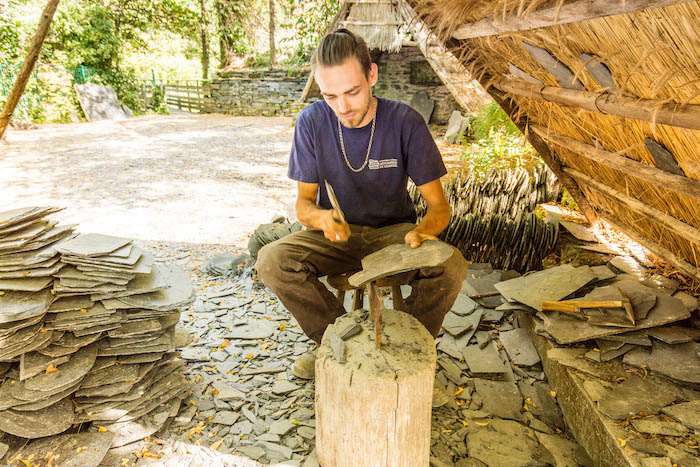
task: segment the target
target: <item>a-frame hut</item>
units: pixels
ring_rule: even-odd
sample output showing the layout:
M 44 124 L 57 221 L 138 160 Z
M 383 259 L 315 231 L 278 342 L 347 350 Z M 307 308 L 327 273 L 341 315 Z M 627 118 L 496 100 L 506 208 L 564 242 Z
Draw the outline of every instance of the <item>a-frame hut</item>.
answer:
M 471 101 L 465 92 L 475 78 L 509 114 L 576 201 L 590 222 L 602 217 L 684 273 L 700 281 L 700 57 L 700 2 L 684 0 L 562 0 L 549 2 L 541 0 L 418 0 L 389 2 L 400 15 L 376 20 L 373 28 L 384 27 L 407 32 L 457 101 L 465 107 Z M 349 12 L 361 5 L 345 3 L 332 27 L 368 28 L 370 23 L 353 20 Z
M 445 124 L 454 110 L 460 110 L 467 114 L 475 114 L 490 99 L 479 84 L 469 76 L 467 71 L 436 39 L 426 40 L 426 34 L 408 24 L 412 17 L 400 2 L 393 0 L 351 0 L 343 2 L 337 14 L 328 26 L 328 32 L 342 27 L 352 30 L 367 41 L 373 59 L 379 66 L 379 81 L 375 87 L 375 94 L 409 103 L 416 92 L 425 92 L 435 105 L 430 123 Z M 321 96 L 310 72 L 306 86 L 300 98 L 301 103 Z

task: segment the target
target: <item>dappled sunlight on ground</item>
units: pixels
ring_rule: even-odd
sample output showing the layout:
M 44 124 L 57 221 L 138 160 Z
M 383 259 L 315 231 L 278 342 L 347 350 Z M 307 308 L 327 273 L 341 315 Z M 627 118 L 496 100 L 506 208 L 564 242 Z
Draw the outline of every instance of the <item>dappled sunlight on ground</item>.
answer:
M 211 115 L 176 114 L 168 116 L 143 116 L 127 120 L 41 126 L 36 130 L 9 132 L 0 157 L 0 209 L 27 205 L 52 204 L 67 208 L 57 218 L 65 222 L 79 223 L 81 232 L 99 232 L 142 239 L 182 242 L 232 244 L 241 248 L 247 246 L 247 237 L 259 224 L 268 222 L 273 215 L 286 213 L 288 204 L 293 202 L 296 192 L 293 182 L 286 178 L 287 160 L 293 132 L 290 118 L 242 117 Z

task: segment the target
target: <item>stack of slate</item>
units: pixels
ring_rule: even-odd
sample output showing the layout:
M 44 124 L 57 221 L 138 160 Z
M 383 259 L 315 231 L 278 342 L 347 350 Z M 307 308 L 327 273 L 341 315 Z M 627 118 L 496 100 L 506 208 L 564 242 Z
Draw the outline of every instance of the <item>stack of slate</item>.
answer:
M 10 240 L 0 239 L 1 245 L 22 238 L 21 250 L 0 255 L 3 273 L 13 272 L 43 281 L 36 285 L 26 282 L 21 289 L 0 294 L 0 378 L 4 379 L 0 388 L 0 431 L 24 438 L 37 438 L 63 433 L 75 423 L 96 421 L 115 434 L 113 445 L 122 445 L 154 432 L 176 414 L 186 390 L 181 361 L 175 359 L 174 348 L 186 345 L 187 337 L 176 331 L 181 307 L 193 302 L 194 292 L 187 275 L 174 264 L 155 263 L 152 256 L 128 239 L 97 234 L 87 234 L 73 238 L 72 229 L 56 228 L 54 222 L 34 221 L 66 233 L 49 243 L 30 240 L 11 233 Z M 39 213 L 44 216 L 56 211 L 47 207 L 0 213 L 0 232 L 24 232 L 33 227 L 19 228 L 20 223 L 27 223 Z M 6 289 L 12 282 L 0 282 L 0 289 Z
M 512 170 L 493 170 L 482 178 L 467 172 L 456 172 L 448 181 L 444 190 L 451 207 L 451 216 L 449 224 L 441 234 L 440 239 L 458 248 L 468 261 L 487 262 L 498 268 L 516 270 L 522 272 L 540 268 L 542 260 L 552 251 L 558 240 L 559 230 L 557 223 L 540 219 L 533 213 L 537 204 L 557 199 L 560 189 L 557 179 L 546 166 L 536 166 L 531 174 L 523 168 Z M 409 190 L 419 218 L 425 214 L 427 205 L 414 185 Z

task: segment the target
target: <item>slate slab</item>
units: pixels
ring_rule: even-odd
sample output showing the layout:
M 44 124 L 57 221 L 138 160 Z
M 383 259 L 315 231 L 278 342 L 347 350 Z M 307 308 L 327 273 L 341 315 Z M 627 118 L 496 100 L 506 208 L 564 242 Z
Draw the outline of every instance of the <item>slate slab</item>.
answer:
M 472 374 L 501 374 L 507 372 L 504 364 L 499 355 L 495 342 L 492 341 L 482 349 L 477 345 L 467 345 L 462 351 L 465 360 Z
M 190 279 L 187 273 L 174 263 L 160 263 L 159 268 L 163 276 L 163 281 L 171 286 L 169 288 L 161 291 L 119 298 L 119 300 L 128 305 L 138 308 L 142 308 L 161 311 L 170 311 L 191 304 L 194 300 L 194 290 Z
M 126 119 L 127 117 L 121 105 L 113 88 L 109 86 L 87 83 L 85 84 L 74 84 L 74 88 L 76 92 L 80 105 L 89 121 L 106 120 L 119 120 Z
M 469 456 L 477 459 L 490 466 L 507 466 L 511 467 L 532 465 L 533 461 L 543 461 L 541 452 L 535 431 L 511 420 L 491 419 L 487 427 L 469 432 L 467 436 L 467 444 L 469 448 Z
M 32 439 L 55 435 L 63 432 L 72 426 L 75 416 L 73 406 L 70 400 L 65 399 L 45 409 L 34 411 L 20 411 L 8 410 L 0 412 L 0 430 L 23 438 L 28 438 Z
M 642 412 L 648 415 L 656 414 L 663 408 L 682 397 L 682 392 L 674 386 L 652 378 L 631 377 L 618 385 L 603 396 L 599 403 L 599 408 L 602 413 L 616 420 L 622 420 Z
M 559 224 L 577 239 L 588 242 L 597 242 L 598 240 L 593 231 L 589 228 L 581 224 L 576 223 L 567 221 L 560 220 Z
M 521 41 L 522 45 L 529 54 L 553 76 L 560 86 L 570 89 L 583 90 L 584 86 L 575 76 L 569 68 L 548 51 L 546 49 Z
M 10 291 L 0 296 L 0 323 L 8 323 L 30 318 L 44 314 L 48 309 L 53 297 L 49 290 L 44 290 L 37 293 L 15 292 Z
M 95 233 L 87 233 L 79 236 L 56 247 L 56 250 L 63 254 L 91 257 L 96 257 L 106 255 L 130 243 L 131 239 Z
M 58 366 L 69 361 L 70 356 L 52 357 L 43 355 L 37 352 L 29 352 L 21 355 L 20 360 L 20 380 L 23 381 L 29 378 L 37 375 L 43 372 L 51 365 Z
M 700 430 L 700 399 L 688 402 L 684 402 L 662 408 L 663 413 L 671 417 L 686 426 L 695 430 Z
M 678 175 L 685 176 L 685 174 L 679 166 L 672 153 L 662 144 L 650 138 L 645 138 L 644 143 L 650 153 L 653 157 L 657 167 L 664 171 Z
M 700 383 L 700 343 L 692 342 L 676 345 L 671 345 L 658 341 L 654 341 L 652 353 L 647 360 L 647 368 L 653 372 L 684 382 L 697 384 Z
M 509 301 L 517 301 L 540 311 L 542 301 L 558 301 L 570 295 L 595 279 L 595 274 L 586 266 L 576 268 L 567 264 L 495 284 L 495 288 Z
M 349 283 L 354 286 L 360 286 L 370 281 L 396 274 L 426 267 L 433 267 L 444 263 L 454 252 L 453 247 L 440 241 L 428 240 L 416 249 L 404 244 L 397 244 L 388 246 L 363 258 L 362 263 L 363 270 L 349 277 Z
M 623 272 L 632 276 L 640 280 L 644 279 L 646 276 L 647 268 L 646 268 L 633 258 L 629 256 L 615 256 L 608 264 Z
M 240 415 L 232 411 L 218 411 L 214 416 L 211 423 L 217 423 L 223 425 L 230 426 L 236 423 L 240 416 Z
M 232 327 L 230 331 L 225 332 L 224 337 L 228 339 L 240 339 L 244 340 L 263 339 L 271 337 L 274 333 L 278 326 L 275 322 L 266 320 L 256 319 L 245 325 Z
M 66 363 L 60 366 L 60 370 L 50 373 L 43 373 L 28 379 L 24 383 L 26 389 L 36 391 L 49 391 L 55 388 L 59 388 L 74 383 L 84 377 L 93 366 L 97 355 L 97 344 L 92 344 L 82 348 Z
M 531 366 L 536 364 L 541 360 L 538 354 L 531 337 L 526 328 L 520 328 L 509 331 L 499 333 L 499 339 L 505 348 L 513 364 L 520 366 Z
M 689 430 L 682 423 L 664 421 L 656 419 L 636 419 L 631 421 L 632 425 L 638 432 L 656 435 L 673 436 L 684 436 L 688 434 Z
M 283 395 L 293 391 L 301 387 L 289 381 L 276 381 L 273 385 L 271 390 L 273 394 L 279 395 Z
M 429 123 L 432 114 L 434 109 L 435 103 L 429 96 L 426 91 L 421 90 L 415 93 L 411 99 L 409 105 L 414 109 L 420 113 L 426 123 Z
M 477 393 L 481 397 L 482 401 L 481 410 L 499 418 L 516 420 L 520 420 L 520 415 L 523 404 L 522 398 L 517 386 L 513 382 L 493 381 L 476 378 L 472 379 Z
M 469 118 L 464 118 L 459 110 L 454 110 L 449 118 L 445 135 L 445 140 L 450 143 L 454 144 L 462 139 L 462 137 L 468 126 L 469 122 Z
M 42 460 L 55 459 L 48 464 L 64 467 L 77 467 L 96 466 L 100 464 L 111 445 L 114 434 L 107 432 L 69 434 L 33 441 L 14 454 L 14 458 Z
M 687 327 L 678 325 L 673 325 L 671 326 L 665 326 L 652 328 L 646 331 L 649 336 L 662 341 L 668 344 L 680 344 L 700 340 L 700 329 Z

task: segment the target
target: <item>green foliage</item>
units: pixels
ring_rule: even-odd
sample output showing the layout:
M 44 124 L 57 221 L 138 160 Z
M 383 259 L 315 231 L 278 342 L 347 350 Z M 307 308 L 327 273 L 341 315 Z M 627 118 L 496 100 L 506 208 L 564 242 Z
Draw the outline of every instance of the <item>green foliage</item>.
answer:
M 520 135 L 520 132 L 510 119 L 496 102 L 491 102 L 483 107 L 477 117 L 470 122 L 469 130 L 473 139 L 480 140 L 488 138 L 493 129 L 511 136 Z
M 284 65 L 297 66 L 308 63 L 312 52 L 318 44 L 321 38 L 325 34 L 330 22 L 336 16 L 341 4 L 340 0 L 317 1 L 299 0 L 283 0 L 288 17 L 293 18 L 291 22 L 281 25 L 285 28 L 293 30 L 293 39 L 286 42 L 293 42 L 294 48 Z
M 530 168 L 542 162 L 534 150 L 525 139 L 518 129 L 496 103 L 492 102 L 484 107 L 478 116 L 470 122 L 469 131 L 471 142 L 465 141 L 463 157 L 475 173 L 483 175 L 492 169 L 508 169 L 520 167 Z

